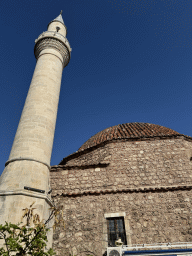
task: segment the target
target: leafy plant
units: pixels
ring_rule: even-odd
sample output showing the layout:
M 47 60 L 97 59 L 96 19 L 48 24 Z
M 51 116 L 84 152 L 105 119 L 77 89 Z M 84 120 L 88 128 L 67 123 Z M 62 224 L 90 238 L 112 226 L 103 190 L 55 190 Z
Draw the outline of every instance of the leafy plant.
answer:
M 28 208 L 23 209 L 24 213 L 22 217 L 22 221 L 26 220 L 26 224 L 23 225 L 23 222 L 16 224 L 6 222 L 4 225 L 0 225 L 0 239 L 4 239 L 4 247 L 0 248 L 0 255 L 5 256 L 19 255 L 20 256 L 28 255 L 39 256 L 50 256 L 55 254 L 52 248 L 46 251 L 46 245 L 48 241 L 47 238 L 47 232 L 50 230 L 46 227 L 48 222 L 55 217 L 55 222 L 53 228 L 60 224 L 61 221 L 63 221 L 63 212 L 55 207 L 51 208 L 51 213 L 47 221 L 44 224 L 40 219 L 39 215 L 33 213 L 36 208 L 32 208 L 34 203 Z

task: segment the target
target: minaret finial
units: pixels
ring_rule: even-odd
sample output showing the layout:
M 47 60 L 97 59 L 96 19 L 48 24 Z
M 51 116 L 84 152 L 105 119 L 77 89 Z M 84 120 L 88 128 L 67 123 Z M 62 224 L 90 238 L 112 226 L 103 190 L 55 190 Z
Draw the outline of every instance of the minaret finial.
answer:
M 57 17 L 49 23 L 49 24 L 54 21 L 58 21 L 62 23 L 63 25 L 64 23 L 62 16 L 63 11 L 61 9 L 59 16 Z M 49 25 L 48 24 L 48 26 L 49 26 Z

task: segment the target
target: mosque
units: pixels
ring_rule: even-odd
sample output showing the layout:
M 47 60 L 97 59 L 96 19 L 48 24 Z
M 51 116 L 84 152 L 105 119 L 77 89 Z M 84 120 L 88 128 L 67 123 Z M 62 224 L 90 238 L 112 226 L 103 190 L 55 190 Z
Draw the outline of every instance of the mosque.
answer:
M 61 15 L 49 23 L 47 31 L 43 32 L 35 41 L 35 55 L 37 63 L 8 161 L 6 162 L 4 171 L 0 178 L 0 224 L 5 221 L 18 222 L 21 217 L 21 210 L 34 202 L 39 215 L 45 220 L 49 214 L 49 207 L 55 205 L 64 210 L 65 226 L 57 227 L 53 234 L 49 233 L 49 245 L 53 245 L 57 255 L 94 255 L 98 256 L 105 255 L 107 247 L 115 247 L 116 242 L 119 238 L 124 245 L 152 244 L 157 243 L 186 243 L 192 241 L 192 137 L 186 136 L 168 128 L 158 125 L 146 123 L 127 123 L 110 127 L 94 135 L 87 141 L 74 153 L 66 157 L 57 165 L 51 167 L 50 164 L 62 74 L 63 68 L 69 63 L 72 49 L 66 37 L 67 30 Z
M 65 228 L 57 229 L 54 235 L 54 247 L 58 251 L 58 255 L 66 255 L 71 252 L 75 255 L 81 255 L 80 252 L 85 252 L 89 255 L 103 255 L 108 246 L 115 246 L 115 241 L 120 237 L 123 243 L 128 245 L 139 244 L 190 242 L 192 238 L 192 209 L 191 205 L 192 187 L 192 138 L 165 127 L 147 123 L 129 123 L 111 127 L 99 132 L 82 145 L 78 151 L 63 159 L 58 166 L 51 166 L 51 178 L 52 196 L 56 204 L 63 207 L 66 220 Z

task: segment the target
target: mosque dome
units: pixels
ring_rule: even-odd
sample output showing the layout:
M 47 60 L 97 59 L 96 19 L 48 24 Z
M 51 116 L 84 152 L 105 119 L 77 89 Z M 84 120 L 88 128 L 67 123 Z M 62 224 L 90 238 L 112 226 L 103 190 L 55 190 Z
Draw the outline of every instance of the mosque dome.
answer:
M 147 123 L 141 123 L 135 122 L 133 123 L 129 123 L 121 124 L 107 128 L 99 132 L 86 141 L 79 149 L 78 151 L 81 151 L 91 147 L 96 146 L 107 141 L 115 140 L 120 139 L 137 139 L 146 138 L 163 137 L 176 136 L 180 135 L 179 133 L 169 128 L 168 128 L 158 125 Z

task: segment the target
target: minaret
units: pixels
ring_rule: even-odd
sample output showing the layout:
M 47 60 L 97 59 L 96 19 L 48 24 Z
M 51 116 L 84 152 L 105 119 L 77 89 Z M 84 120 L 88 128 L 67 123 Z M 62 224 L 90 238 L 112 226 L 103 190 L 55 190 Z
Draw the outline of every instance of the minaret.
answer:
M 33 202 L 35 202 L 36 212 L 45 220 L 49 214 L 48 210 L 52 204 L 52 202 L 49 194 L 50 188 L 49 178 L 50 162 L 54 136 L 60 89 L 63 68 L 69 63 L 71 52 L 70 45 L 66 37 L 67 31 L 61 14 L 49 23 L 47 31 L 42 33 L 35 41 L 34 53 L 37 60 L 36 66 L 17 130 L 9 158 L 5 165 L 5 168 L 0 178 L 0 223 L 2 224 L 8 221 L 14 223 L 20 222 L 22 214 L 22 209 L 26 208 Z

